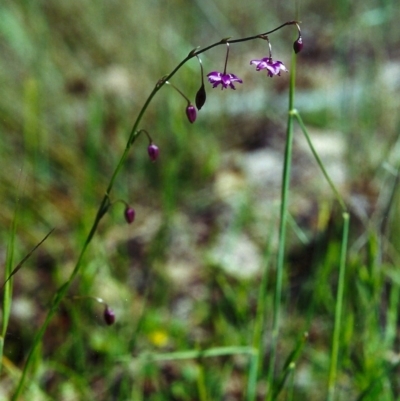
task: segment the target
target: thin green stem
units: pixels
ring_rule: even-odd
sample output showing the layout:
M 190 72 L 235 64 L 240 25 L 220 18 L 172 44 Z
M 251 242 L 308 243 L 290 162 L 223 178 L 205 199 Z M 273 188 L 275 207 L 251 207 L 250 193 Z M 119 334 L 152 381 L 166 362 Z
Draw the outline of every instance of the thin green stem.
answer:
M 7 247 L 7 252 L 4 275 L 4 293 L 3 297 L 2 318 L 2 325 L 0 337 L 0 372 L 1 374 L 4 349 L 4 344 L 8 326 L 11 309 L 13 287 L 12 270 L 13 263 L 14 257 L 14 247 L 18 213 L 19 207 L 19 202 L 17 197 L 15 209 L 11 226 L 9 232 L 9 241 Z
M 324 176 L 330 186 L 336 197 L 341 207 L 343 212 L 347 212 L 347 208 L 341 196 L 327 172 L 318 154 L 313 145 L 310 137 L 302 119 L 298 111 L 295 108 L 292 112 L 293 116 L 296 118 L 303 133 L 312 152 L 314 157 Z
M 349 224 L 350 220 L 349 215 L 346 211 L 343 215 L 344 222 L 343 229 L 341 251 L 339 273 L 339 278 L 336 301 L 335 314 L 334 330 L 332 344 L 330 367 L 329 372 L 327 401 L 333 401 L 336 387 L 337 371 L 341 329 L 341 320 L 343 304 L 345 281 L 346 266 L 347 250 L 349 230 Z
M 165 83 L 169 85 L 175 89 L 187 102 L 189 106 L 191 104 L 190 99 L 178 88 L 173 84 L 171 82 L 167 81 Z
M 257 306 L 257 310 L 254 324 L 252 344 L 254 348 L 258 350 L 258 355 L 264 355 L 263 333 L 266 319 L 266 299 L 269 269 L 268 268 L 272 251 L 273 243 L 271 239 L 271 235 L 269 235 L 266 242 L 266 249 L 263 263 L 264 267 L 258 294 Z M 248 401 L 254 401 L 256 397 L 256 386 L 258 374 L 262 368 L 262 361 L 258 359 L 255 379 L 251 372 L 249 372 L 247 397 Z M 272 226 L 273 222 L 272 221 L 268 232 L 272 233 L 273 228 Z
M 344 293 L 345 275 L 347 249 L 349 229 L 349 215 L 347 212 L 347 208 L 340 194 L 326 170 L 322 161 L 313 145 L 310 137 L 302 119 L 298 111 L 293 108 L 292 113 L 296 119 L 304 135 L 316 161 L 342 209 L 344 222 L 342 240 L 339 274 L 339 280 L 337 294 L 336 298 L 335 315 L 334 330 L 332 342 L 331 357 L 328 382 L 328 401 L 333 401 L 335 393 L 338 361 L 340 341 L 341 323 L 341 319 L 343 304 Z
M 199 62 L 200 66 L 200 72 L 202 85 L 204 85 L 204 74 L 203 65 L 201 60 L 198 56 L 197 54 L 196 56 Z
M 249 373 L 247 389 L 247 401 L 252 401 L 256 399 L 257 381 L 258 375 L 259 357 L 260 353 L 257 349 L 253 349 L 253 351 L 250 355 L 250 360 Z
M 334 399 L 336 385 L 338 361 L 340 341 L 341 319 L 343 304 L 344 293 L 345 275 L 347 249 L 349 229 L 349 215 L 347 212 L 347 208 L 340 194 L 326 170 L 322 161 L 313 145 L 310 137 L 302 119 L 298 111 L 293 108 L 292 113 L 296 119 L 304 135 L 316 161 L 342 209 L 344 221 L 342 241 L 339 274 L 339 280 L 337 294 L 336 298 L 335 315 L 334 330 L 332 342 L 331 357 L 328 384 L 328 401 L 333 401 Z
M 31 365 L 34 360 L 34 356 L 40 344 L 46 330 L 52 318 L 57 311 L 60 304 L 78 272 L 82 262 L 85 252 L 95 231 L 95 226 L 97 227 L 99 220 L 96 220 L 90 233 L 93 233 L 91 237 L 88 237 L 82 249 L 74 270 L 66 283 L 61 286 L 56 293 L 52 301 L 51 305 L 44 322 L 36 334 L 34 338 L 32 347 L 29 353 L 16 390 L 11 400 L 16 401 L 20 395 L 23 388 L 26 377 Z
M 226 58 L 225 56 L 224 72 L 222 73 L 226 74 L 227 63 L 228 61 L 230 47 L 229 49 L 229 43 L 226 43 L 227 47 Z
M 198 366 L 197 385 L 198 390 L 199 398 L 200 401 L 206 401 L 209 399 L 207 395 L 207 392 L 205 380 L 204 367 L 199 364 Z
M 17 401 L 22 391 L 26 378 L 28 372 L 33 362 L 33 357 L 39 346 L 42 338 L 52 318 L 56 312 L 62 300 L 79 272 L 88 247 L 93 237 L 102 218 L 107 211 L 110 205 L 110 196 L 114 183 L 122 168 L 128 155 L 130 148 L 133 144 L 139 135 L 138 128 L 146 111 L 155 95 L 178 71 L 188 60 L 201 54 L 216 46 L 250 41 L 272 33 L 286 26 L 293 25 L 297 25 L 297 21 L 289 21 L 272 30 L 261 34 L 234 40 L 225 39 L 198 50 L 193 50 L 167 75 L 158 81 L 143 105 L 134 123 L 128 139 L 126 147 L 111 177 L 108 185 L 91 228 L 85 241 L 73 271 L 68 279 L 57 291 L 52 301 L 48 312 L 44 322 L 34 338 L 32 347 L 29 353 L 16 390 L 11 401 Z
M 294 371 L 297 361 L 301 354 L 308 338 L 308 332 L 304 332 L 301 337 L 298 341 L 296 346 L 290 354 L 287 359 L 284 365 L 279 378 L 277 379 L 273 389 L 273 396 L 274 401 L 278 397 L 283 388 L 288 377 L 289 377 L 290 373 Z
M 276 356 L 280 322 L 280 312 L 282 293 L 284 262 L 285 253 L 286 231 L 288 212 L 289 189 L 291 168 L 293 140 L 293 115 L 292 111 L 294 106 L 295 84 L 296 64 L 296 57 L 293 53 L 292 57 L 290 79 L 289 102 L 289 106 L 286 143 L 281 194 L 279 237 L 277 264 L 276 282 L 274 298 L 273 313 L 273 320 L 270 363 L 268 377 L 268 391 L 266 399 L 271 400 L 273 396 L 273 390 Z
M 151 362 L 172 361 L 181 360 L 196 359 L 225 356 L 242 354 L 253 355 L 258 352 L 253 347 L 245 346 L 229 346 L 227 347 L 219 347 L 203 350 L 195 350 L 179 351 L 175 352 L 154 354 L 150 353 L 144 353 L 137 358 L 141 361 L 146 362 Z M 125 362 L 130 363 L 133 359 L 129 357 L 125 357 L 118 359 L 121 362 Z

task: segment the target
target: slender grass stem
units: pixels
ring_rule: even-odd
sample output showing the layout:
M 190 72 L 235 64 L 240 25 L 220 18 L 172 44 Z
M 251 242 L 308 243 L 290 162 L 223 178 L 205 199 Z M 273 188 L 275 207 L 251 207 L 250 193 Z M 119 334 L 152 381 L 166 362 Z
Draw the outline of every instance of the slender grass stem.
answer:
M 324 166 L 322 161 L 312 143 L 311 139 L 300 115 L 298 111 L 294 109 L 292 113 L 296 119 L 304 135 L 316 161 L 342 209 L 344 222 L 342 238 L 339 274 L 339 280 L 336 298 L 335 313 L 334 330 L 332 342 L 331 355 L 328 383 L 328 401 L 333 401 L 335 392 L 337 375 L 338 358 L 339 354 L 340 340 L 341 320 L 343 304 L 345 279 L 346 261 L 349 227 L 349 222 L 350 220 L 347 208 L 339 192 L 331 179 Z
M 293 137 L 293 115 L 292 111 L 294 106 L 295 84 L 296 64 L 296 57 L 294 53 L 292 55 L 290 79 L 289 101 L 289 105 L 287 129 L 286 143 L 281 194 L 279 237 L 277 264 L 276 282 L 274 298 L 273 313 L 273 320 L 270 363 L 268 377 L 268 392 L 265 400 L 271 400 L 273 396 L 273 388 L 277 346 L 279 336 L 280 316 L 281 301 L 282 295 L 283 276 L 286 238 L 286 228 L 288 216 L 288 211 L 289 189 L 292 157 Z
M 333 401 L 335 393 L 337 376 L 337 371 L 340 341 L 341 320 L 343 305 L 346 266 L 347 250 L 349 230 L 349 224 L 350 220 L 349 215 L 346 211 L 343 215 L 344 222 L 343 229 L 339 271 L 339 278 L 336 301 L 335 312 L 334 330 L 332 343 L 330 367 L 329 372 L 327 401 Z
M 236 354 L 253 355 L 257 354 L 257 350 L 252 347 L 246 346 L 228 346 L 226 347 L 217 347 L 204 350 L 192 350 L 163 353 L 156 354 L 150 353 L 143 353 L 139 356 L 135 358 L 141 362 L 152 362 L 171 361 L 195 359 L 236 355 Z M 130 363 L 133 359 L 130 357 L 123 357 L 118 359 L 118 361 L 123 362 Z
M 259 359 L 260 351 L 254 348 L 252 353 L 250 355 L 250 361 L 248 381 L 247 390 L 247 401 L 252 401 L 256 399 L 257 382 L 258 374 Z
M 295 108 L 292 112 L 293 116 L 295 116 L 304 135 L 316 161 L 322 172 L 325 178 L 330 186 L 336 197 L 341 207 L 343 212 L 347 212 L 347 208 L 341 196 L 327 172 L 319 156 L 312 143 L 311 139 L 300 115 L 298 111 Z
M 204 367 L 200 365 L 198 365 L 197 385 L 199 398 L 199 401 L 205 401 L 209 400 L 207 393 L 206 383 L 204 371 Z
M 339 192 L 331 179 L 324 166 L 323 163 L 313 145 L 311 139 L 300 115 L 298 111 L 294 109 L 292 112 L 298 123 L 304 135 L 316 161 L 342 209 L 344 222 L 342 239 L 339 274 L 339 280 L 336 298 L 335 313 L 334 330 L 332 342 L 331 355 L 328 383 L 328 401 L 333 401 L 335 393 L 337 374 L 338 358 L 339 354 L 340 340 L 341 320 L 343 304 L 345 279 L 346 261 L 349 227 L 349 222 L 350 220 L 347 208 Z
M 1 374 L 3 359 L 5 338 L 7 331 L 11 309 L 12 296 L 13 288 L 12 269 L 14 257 L 14 247 L 16 230 L 18 213 L 19 207 L 19 203 L 17 199 L 11 226 L 8 235 L 9 241 L 7 247 L 7 252 L 4 275 L 4 282 L 5 280 L 4 289 L 3 299 L 2 314 L 2 324 L 0 338 L 0 372 Z

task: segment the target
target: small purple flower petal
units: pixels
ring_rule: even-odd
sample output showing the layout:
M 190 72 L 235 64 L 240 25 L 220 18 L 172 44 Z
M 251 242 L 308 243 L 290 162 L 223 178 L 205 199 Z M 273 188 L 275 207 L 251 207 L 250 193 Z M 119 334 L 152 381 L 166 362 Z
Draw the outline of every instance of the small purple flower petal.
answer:
M 134 209 L 128 206 L 125 209 L 124 214 L 126 222 L 129 224 L 133 223 L 133 222 L 135 218 L 135 214 L 136 214 Z
M 115 313 L 112 309 L 107 306 L 106 305 L 103 315 L 104 321 L 105 321 L 107 325 L 112 325 L 115 321 Z
M 221 89 L 229 87 L 235 90 L 235 86 L 232 84 L 235 82 L 243 83 L 243 81 L 234 74 L 223 74 L 219 72 L 215 71 L 210 73 L 207 76 L 210 83 L 213 84 L 213 88 L 217 87 L 220 83 L 221 85 Z
M 273 61 L 272 57 L 267 57 L 259 60 L 255 59 L 250 61 L 251 66 L 252 64 L 256 65 L 256 70 L 259 71 L 265 69 L 267 70 L 267 73 L 269 77 L 273 77 L 275 75 L 279 75 L 280 77 L 280 71 L 289 72 L 281 61 Z
M 189 104 L 186 109 L 186 114 L 188 119 L 190 123 L 194 123 L 195 121 L 197 116 L 197 112 L 195 107 L 191 104 Z
M 148 154 L 150 158 L 153 162 L 158 158 L 159 154 L 159 149 L 154 143 L 150 143 L 150 145 L 148 147 Z
M 213 84 L 213 89 L 221 83 L 221 73 L 216 71 L 209 73 L 207 76 L 210 83 Z

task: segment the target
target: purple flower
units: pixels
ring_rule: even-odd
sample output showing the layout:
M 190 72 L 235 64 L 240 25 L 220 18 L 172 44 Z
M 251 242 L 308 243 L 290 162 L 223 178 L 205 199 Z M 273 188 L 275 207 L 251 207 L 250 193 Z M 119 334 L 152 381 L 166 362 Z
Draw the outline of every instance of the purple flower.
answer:
M 267 70 L 267 73 L 269 77 L 273 77 L 275 75 L 279 75 L 280 77 L 280 71 L 289 72 L 281 61 L 273 61 L 272 57 L 267 57 L 260 60 L 252 60 L 251 59 L 250 64 L 255 64 L 256 66 L 256 70 L 259 71 L 265 69 Z
M 190 123 L 194 123 L 195 121 L 197 116 L 197 112 L 195 107 L 191 104 L 189 104 L 186 109 L 186 114 L 188 119 Z
M 243 81 L 235 75 L 233 74 L 226 74 L 215 71 L 210 73 L 207 76 L 210 83 L 213 84 L 213 88 L 217 87 L 220 83 L 222 85 L 221 89 L 229 87 L 235 90 L 235 88 L 233 84 L 235 82 L 243 83 Z
M 151 142 L 149 146 L 148 147 L 148 154 L 150 158 L 153 162 L 158 158 L 159 154 L 159 149 L 155 144 Z

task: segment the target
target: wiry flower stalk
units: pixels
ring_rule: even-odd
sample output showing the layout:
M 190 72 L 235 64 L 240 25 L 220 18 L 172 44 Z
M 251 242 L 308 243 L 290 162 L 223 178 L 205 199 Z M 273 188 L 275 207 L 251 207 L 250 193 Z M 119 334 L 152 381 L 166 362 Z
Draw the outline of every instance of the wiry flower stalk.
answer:
M 242 83 L 242 80 L 235 75 L 226 73 L 229 45 L 251 41 L 270 34 L 279 30 L 286 26 L 296 25 L 299 30 L 298 21 L 289 21 L 269 31 L 259 34 L 238 39 L 223 39 L 201 49 L 195 49 L 189 52 L 187 56 L 167 75 L 157 81 L 153 89 L 145 101 L 139 112 L 128 137 L 126 145 L 119 160 L 112 173 L 104 195 L 99 204 L 98 209 L 94 217 L 92 226 L 87 235 L 74 268 L 66 281 L 57 291 L 50 304 L 48 312 L 41 326 L 34 337 L 32 346 L 27 357 L 25 365 L 22 370 L 16 390 L 10 401 L 17 401 L 19 398 L 24 387 L 27 376 L 35 359 L 34 356 L 52 319 L 57 312 L 60 304 L 67 294 L 70 287 L 84 266 L 83 261 L 87 250 L 96 232 L 100 222 L 111 206 L 110 195 L 114 187 L 115 182 L 122 170 L 128 157 L 131 148 L 140 134 L 144 130 L 138 131 L 139 127 L 142 120 L 153 99 L 158 92 L 189 60 L 200 55 L 215 47 L 222 45 L 227 45 L 228 49 L 225 61 L 224 73 L 215 71 L 207 75 L 214 88 L 221 83 L 222 89 L 228 87 L 235 89 L 233 84 L 236 82 Z M 154 145 L 150 138 L 150 144 L 148 150 L 150 158 L 154 161 L 158 156 L 158 148 Z M 278 66 L 273 70 L 272 74 L 277 76 L 282 69 L 282 64 L 277 71 Z M 193 110 L 190 110 L 191 114 L 191 118 L 193 121 Z M 265 68 L 270 72 L 270 68 Z M 144 131 L 148 137 L 148 133 Z

